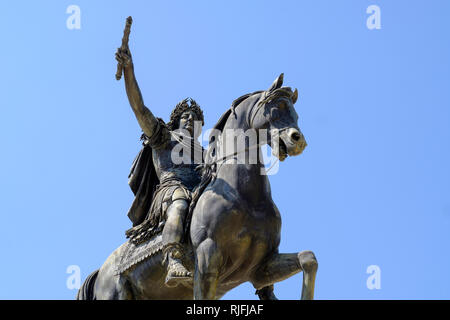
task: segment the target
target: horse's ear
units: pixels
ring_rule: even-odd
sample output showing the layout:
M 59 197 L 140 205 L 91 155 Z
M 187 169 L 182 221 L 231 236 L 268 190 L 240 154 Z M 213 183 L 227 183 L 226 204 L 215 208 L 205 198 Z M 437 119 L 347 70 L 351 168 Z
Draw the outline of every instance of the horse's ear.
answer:
M 268 90 L 268 91 L 272 91 L 277 89 L 281 87 L 283 83 L 284 74 L 282 72 L 273 83 L 269 89 Z
M 292 96 L 292 100 L 293 104 L 295 104 L 298 98 L 298 92 L 297 88 L 296 88 Z

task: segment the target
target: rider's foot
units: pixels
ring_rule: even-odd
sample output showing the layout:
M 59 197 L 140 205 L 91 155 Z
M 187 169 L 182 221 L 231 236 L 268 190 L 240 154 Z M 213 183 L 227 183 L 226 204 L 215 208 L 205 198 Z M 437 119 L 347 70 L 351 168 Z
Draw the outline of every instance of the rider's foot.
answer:
M 165 282 L 166 286 L 171 287 L 175 287 L 179 284 L 183 282 L 192 280 L 192 275 L 183 265 L 181 261 L 182 255 L 180 251 L 174 248 L 172 248 L 168 254 L 168 270 Z

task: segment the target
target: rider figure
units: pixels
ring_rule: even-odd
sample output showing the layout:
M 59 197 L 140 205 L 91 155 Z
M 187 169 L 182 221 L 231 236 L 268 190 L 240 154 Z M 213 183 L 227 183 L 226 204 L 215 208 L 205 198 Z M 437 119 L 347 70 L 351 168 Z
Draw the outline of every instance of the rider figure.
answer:
M 137 244 L 162 231 L 165 259 L 168 263 L 166 286 L 177 286 L 180 282 L 192 279 L 192 275 L 183 264 L 184 248 L 182 244 L 184 233 L 184 224 L 191 198 L 191 193 L 196 185 L 200 182 L 200 175 L 195 169 L 197 165 L 192 161 L 187 163 L 175 164 L 172 160 L 172 151 L 179 143 L 186 142 L 195 149 L 203 150 L 197 140 L 201 132 L 201 127 L 204 123 L 202 111 L 195 101 L 189 98 L 178 103 L 172 112 L 169 123 L 165 124 L 162 119 L 156 118 L 144 104 L 142 96 L 135 77 L 133 64 L 129 48 L 119 48 L 116 54 L 116 60 L 122 65 L 127 95 L 132 108 L 140 126 L 143 130 L 144 150 L 151 150 L 146 160 L 152 168 L 157 177 L 158 183 L 156 190 L 149 190 L 140 186 L 139 189 L 146 189 L 135 192 L 136 198 L 132 206 L 142 207 L 143 201 L 139 201 L 137 192 L 146 192 L 145 199 L 152 201 L 150 207 L 139 219 L 134 218 L 128 214 L 133 223 L 133 227 L 126 233 L 132 242 Z M 197 120 L 201 125 L 193 125 Z M 134 208 L 138 211 L 143 208 Z M 132 170 L 136 163 L 136 159 Z

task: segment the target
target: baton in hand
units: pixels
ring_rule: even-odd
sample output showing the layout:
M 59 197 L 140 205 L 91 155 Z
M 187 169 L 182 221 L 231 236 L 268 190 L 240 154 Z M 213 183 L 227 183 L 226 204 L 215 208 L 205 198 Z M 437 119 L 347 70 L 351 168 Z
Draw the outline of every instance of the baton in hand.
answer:
M 132 22 L 132 18 L 130 15 L 126 20 L 126 26 L 125 24 L 124 34 L 122 40 L 122 44 L 120 48 L 122 50 L 126 50 L 128 47 L 129 36 Z M 118 63 L 117 67 L 116 76 L 115 74 L 116 80 L 120 80 L 121 79 L 123 67 L 121 63 Z

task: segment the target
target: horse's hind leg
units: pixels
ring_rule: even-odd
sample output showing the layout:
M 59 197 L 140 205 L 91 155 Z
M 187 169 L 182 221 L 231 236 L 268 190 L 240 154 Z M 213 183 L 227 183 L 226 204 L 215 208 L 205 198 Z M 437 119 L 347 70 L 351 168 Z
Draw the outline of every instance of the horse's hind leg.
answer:
M 314 293 L 315 278 L 318 266 L 317 260 L 311 251 L 303 251 L 303 252 L 291 254 L 275 254 L 263 263 L 256 271 L 253 275 L 251 281 L 254 286 L 258 290 L 271 285 L 277 282 L 282 281 L 302 271 L 304 272 L 303 279 L 302 293 L 301 298 L 305 300 L 313 299 Z

